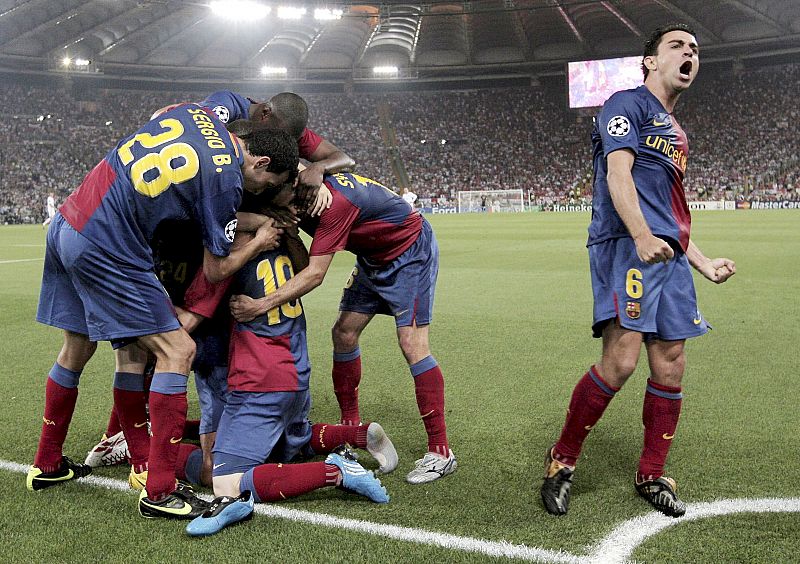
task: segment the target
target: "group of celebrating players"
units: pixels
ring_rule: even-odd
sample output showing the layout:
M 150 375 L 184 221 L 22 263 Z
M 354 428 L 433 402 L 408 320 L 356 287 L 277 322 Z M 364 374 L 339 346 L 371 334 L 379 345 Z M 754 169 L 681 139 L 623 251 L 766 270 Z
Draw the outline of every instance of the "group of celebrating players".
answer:
M 446 435 L 443 373 L 430 351 L 428 335 L 438 270 L 438 247 L 431 225 L 407 201 L 378 182 L 350 172 L 355 164 L 345 153 L 307 128 L 308 109 L 301 97 L 287 92 L 260 103 L 223 90 L 198 103 L 179 104 L 159 110 L 143 127 L 117 144 L 58 210 L 50 224 L 37 320 L 64 330 L 64 343 L 47 381 L 42 433 L 26 487 L 36 491 L 89 474 L 92 466 L 126 460 L 132 465 L 128 483 L 141 491 L 137 506 L 142 516 L 190 519 L 188 534 L 205 536 L 252 515 L 253 503 L 279 500 L 334 485 L 382 504 L 390 499 L 376 474 L 360 465 L 353 449 L 367 449 L 384 474 L 398 467 L 397 452 L 380 423 L 361 420 L 358 398 L 361 370 L 360 335 L 376 313 L 394 316 L 400 346 L 413 378 L 417 404 L 428 438 L 427 451 L 406 476 L 409 484 L 429 483 L 455 472 L 457 464 Z M 692 83 L 700 66 L 697 42 L 691 29 L 679 23 L 654 31 L 643 55 L 644 86 L 613 95 L 601 110 L 594 129 L 594 208 L 588 243 L 594 295 L 594 334 L 604 340 L 602 357 L 575 386 L 561 437 L 547 452 L 541 496 L 548 513 L 566 514 L 574 470 L 584 439 L 635 368 L 644 342 L 650 367 L 643 411 L 644 447 L 635 479 L 636 491 L 659 511 L 677 517 L 687 510 L 663 469 L 680 414 L 685 339 L 706 333 L 708 326 L 697 307 L 690 266 L 718 284 L 736 272 L 730 259 L 707 259 L 690 239 L 690 216 L 682 188 L 689 143 L 671 112 L 680 94 Z M 336 251 L 353 252 L 357 262 L 344 290 L 333 331 L 333 388 L 342 414 L 338 424 L 311 424 L 310 368 L 302 297 L 322 283 Z M 113 408 L 106 436 L 82 465 L 63 455 L 62 448 L 75 406 L 81 373 L 101 340 L 111 341 L 116 359 Z M 186 380 L 193 369 L 200 403 L 199 446 L 188 442 Z M 210 503 L 197 496 L 190 484 L 211 487 L 217 497 Z M 313 238 L 308 250 L 298 235 L 300 228 Z

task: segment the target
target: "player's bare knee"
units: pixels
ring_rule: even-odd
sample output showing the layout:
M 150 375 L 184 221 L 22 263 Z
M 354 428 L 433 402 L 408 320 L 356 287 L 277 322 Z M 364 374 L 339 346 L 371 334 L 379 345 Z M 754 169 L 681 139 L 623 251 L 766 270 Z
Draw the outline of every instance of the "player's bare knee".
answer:
M 353 350 L 358 346 L 359 336 L 359 332 L 348 329 L 341 325 L 337 322 L 333 327 L 331 331 L 332 340 L 335 350 L 339 352 L 348 352 Z
M 64 342 L 57 360 L 60 365 L 65 368 L 78 371 L 82 370 L 86 364 L 93 355 L 97 347 L 97 343 L 90 341 L 87 335 L 64 330 Z
M 398 333 L 398 343 L 408 363 L 413 364 L 421 360 L 430 355 L 430 349 L 427 340 L 417 333 L 412 331 Z

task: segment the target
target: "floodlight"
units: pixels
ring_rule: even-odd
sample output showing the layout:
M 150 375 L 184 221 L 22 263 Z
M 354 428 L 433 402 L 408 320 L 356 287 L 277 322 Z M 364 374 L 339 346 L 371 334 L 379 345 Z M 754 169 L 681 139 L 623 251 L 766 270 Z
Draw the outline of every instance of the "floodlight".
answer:
M 297 20 L 301 18 L 306 12 L 306 8 L 302 7 L 297 7 L 281 6 L 277 8 L 277 17 L 280 19 L 286 19 Z
M 279 67 L 263 66 L 261 69 L 262 76 L 286 76 L 289 70 L 285 67 Z
M 224 19 L 234 21 L 251 21 L 260 20 L 267 16 L 271 11 L 271 7 L 252 0 L 214 0 L 208 6 L 214 14 Z
M 400 73 L 398 67 L 394 66 L 374 66 L 373 69 L 373 73 L 377 76 L 396 76 Z

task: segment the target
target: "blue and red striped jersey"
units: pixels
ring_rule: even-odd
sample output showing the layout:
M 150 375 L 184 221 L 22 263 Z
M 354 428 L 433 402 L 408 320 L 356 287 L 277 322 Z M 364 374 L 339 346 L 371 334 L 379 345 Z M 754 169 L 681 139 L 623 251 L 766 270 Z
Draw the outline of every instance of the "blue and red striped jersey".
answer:
M 399 256 L 418 239 L 422 226 L 422 217 L 412 206 L 396 193 L 374 180 L 350 173 L 342 173 L 325 176 L 324 182 L 330 189 L 333 195 L 333 202 L 330 208 L 324 211 L 319 218 L 305 223 L 301 226 L 314 237 L 308 254 L 315 256 L 331 254 L 341 250 L 346 250 L 376 265 L 386 264 Z
M 607 157 L 611 152 L 622 149 L 632 150 L 635 155 L 632 173 L 643 215 L 653 234 L 677 243 L 685 252 L 690 239 L 691 217 L 685 197 L 683 182 L 688 158 L 688 141 L 685 133 L 676 120 L 644 85 L 635 89 L 616 92 L 605 104 L 597 117 L 592 135 L 594 167 L 593 210 L 589 231 L 588 246 L 610 239 L 629 236 L 627 229 L 615 209 L 609 193 L 607 178 Z
M 243 159 L 239 147 L 216 116 L 191 103 L 172 109 L 146 124 L 134 134 L 122 139 L 86 177 L 78 189 L 69 196 L 59 210 L 72 227 L 120 261 L 146 269 L 154 268 L 151 246 L 157 228 L 162 221 L 193 219 L 199 224 L 204 246 L 216 256 L 228 256 L 235 231 L 236 211 L 242 199 L 243 181 L 241 166 Z

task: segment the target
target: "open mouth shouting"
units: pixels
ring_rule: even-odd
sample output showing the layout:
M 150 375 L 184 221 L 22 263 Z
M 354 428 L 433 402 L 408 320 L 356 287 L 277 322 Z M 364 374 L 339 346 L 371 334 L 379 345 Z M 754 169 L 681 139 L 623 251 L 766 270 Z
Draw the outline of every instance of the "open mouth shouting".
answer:
M 693 64 L 691 60 L 686 60 L 679 68 L 679 74 L 682 80 L 691 80 L 691 75 Z

